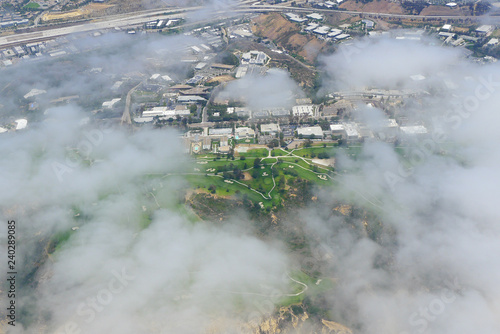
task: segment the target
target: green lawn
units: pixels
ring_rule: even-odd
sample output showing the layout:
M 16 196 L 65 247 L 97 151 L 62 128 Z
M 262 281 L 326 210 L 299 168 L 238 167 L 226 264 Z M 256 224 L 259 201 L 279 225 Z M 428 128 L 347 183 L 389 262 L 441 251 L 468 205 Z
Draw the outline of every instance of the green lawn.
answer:
M 291 152 L 280 148 L 276 148 L 278 149 L 273 149 L 271 155 L 274 156 L 282 156 L 287 155 Z
M 244 139 L 240 139 L 236 140 L 236 143 L 239 144 L 254 144 L 256 143 L 255 138 L 246 138 Z
M 235 195 L 237 191 L 243 194 L 247 194 L 250 200 L 257 203 L 266 201 L 262 196 L 242 185 L 237 183 L 231 183 L 224 182 L 223 178 L 215 176 L 195 175 L 185 175 L 186 180 L 196 188 L 198 187 L 207 190 L 212 185 L 216 185 L 216 194 L 222 196 L 230 196 Z
M 321 153 L 325 153 L 329 154 L 330 157 L 333 157 L 333 148 L 331 147 L 327 147 L 325 148 L 321 146 L 319 147 L 314 147 L 298 149 L 293 151 L 293 155 L 294 154 L 298 156 L 311 158 L 311 154 L 314 153 L 316 156 Z
M 31 2 L 29 3 L 25 6 L 23 7 L 26 9 L 37 9 L 41 6 L 37 3 L 35 2 Z
M 328 177 L 327 180 L 320 179 L 317 174 L 313 173 L 310 169 L 306 170 L 295 165 L 288 163 L 284 162 L 286 163 L 281 163 L 277 165 L 280 170 L 291 169 L 292 169 L 297 173 L 298 177 L 320 184 L 325 184 L 325 185 L 331 181 Z M 285 175 L 285 176 L 287 180 L 295 178 L 295 176 L 291 175 Z M 289 167 L 293 165 L 293 168 Z

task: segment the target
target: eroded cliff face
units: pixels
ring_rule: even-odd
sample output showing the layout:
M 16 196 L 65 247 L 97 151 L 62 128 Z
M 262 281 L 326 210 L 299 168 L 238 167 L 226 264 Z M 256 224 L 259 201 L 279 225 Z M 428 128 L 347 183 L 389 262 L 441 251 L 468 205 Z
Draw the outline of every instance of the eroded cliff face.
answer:
M 278 13 L 271 13 L 262 15 L 254 19 L 254 25 L 252 28 L 254 33 L 259 36 L 271 39 L 278 45 L 286 49 L 290 52 L 298 55 L 313 63 L 320 52 L 325 47 L 326 43 L 311 35 L 305 35 L 300 33 L 300 27 L 286 19 Z
M 303 310 L 302 306 L 298 305 L 294 305 L 287 307 L 281 307 L 275 315 L 265 318 L 258 326 L 249 326 L 250 332 L 254 334 L 272 334 L 279 333 L 283 334 L 292 333 L 296 334 L 301 333 L 326 334 L 353 334 L 353 332 L 348 328 L 338 323 L 322 319 L 320 320 L 311 318 L 307 312 Z

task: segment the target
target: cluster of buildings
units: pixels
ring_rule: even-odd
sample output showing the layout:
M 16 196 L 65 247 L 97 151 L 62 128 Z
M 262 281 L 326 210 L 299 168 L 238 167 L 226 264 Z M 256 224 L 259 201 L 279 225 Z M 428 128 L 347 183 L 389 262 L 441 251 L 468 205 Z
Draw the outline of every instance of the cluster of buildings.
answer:
M 494 37 L 489 37 L 492 35 L 496 28 L 494 25 L 481 25 L 471 32 L 462 28 L 454 26 L 450 24 L 444 24 L 439 30 L 438 37 L 442 39 L 444 43 L 450 45 L 463 47 L 472 44 L 482 44 L 483 47 L 494 47 L 499 43 L 499 39 Z
M 28 124 L 28 120 L 24 118 L 20 118 L 22 119 L 17 119 L 11 123 L 0 126 L 0 134 L 12 131 L 17 131 L 24 130 L 27 126 Z
M 323 23 L 324 17 L 322 14 L 315 13 L 309 14 L 304 17 L 295 13 L 286 13 L 285 15 L 288 20 L 296 23 L 300 24 L 303 32 L 309 33 L 313 34 L 320 39 L 332 41 L 336 42 L 344 40 L 350 38 L 350 35 L 345 32 L 345 29 L 352 26 L 348 24 L 339 26 L 337 29 L 327 24 Z M 374 28 L 374 22 L 369 20 L 361 20 L 367 22 L 363 24 L 365 24 L 367 28 L 372 29 Z
M 0 10 L 0 29 L 22 26 L 23 26 L 27 25 L 29 23 L 30 19 L 34 14 L 35 13 L 21 13 L 20 11 L 16 11 L 12 12 L 4 10 Z

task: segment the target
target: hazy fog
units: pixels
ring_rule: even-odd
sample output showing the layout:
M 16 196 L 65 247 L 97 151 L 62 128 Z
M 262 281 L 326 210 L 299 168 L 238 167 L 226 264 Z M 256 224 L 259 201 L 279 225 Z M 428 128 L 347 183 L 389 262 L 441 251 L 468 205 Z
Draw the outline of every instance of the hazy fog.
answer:
M 106 333 L 198 333 L 206 331 L 241 333 L 243 324 L 269 311 L 277 296 L 289 293 L 290 282 L 286 275 L 294 262 L 308 259 L 291 259 L 282 244 L 256 238 L 247 217 L 236 217 L 227 224 L 197 221 L 180 205 L 185 181 L 179 174 L 194 169 L 175 131 L 146 129 L 134 132 L 91 121 L 86 123 L 89 113 L 76 104 L 36 112 L 40 121 L 31 123 L 26 131 L 0 134 L 0 214 L 3 221 L 14 219 L 18 222 L 18 267 L 23 281 L 19 296 L 18 326 L 11 333 Z M 321 59 L 328 77 L 322 85 L 325 91 L 365 88 L 413 89 L 423 93 L 400 110 L 411 123 L 426 123 L 430 136 L 405 142 L 406 157 L 394 152 L 394 145 L 375 140 L 365 142 L 361 159 L 337 155 L 337 171 L 347 170 L 336 177 L 340 187 L 318 191 L 319 202 L 293 212 L 288 223 L 305 222 L 315 264 L 324 277 L 335 279 L 335 289 L 324 294 L 334 320 L 352 328 L 355 333 L 499 334 L 500 266 L 495 256 L 500 250 L 498 201 L 500 154 L 496 146 L 499 141 L 500 67 L 495 64 L 482 66 L 470 64 L 459 51 L 423 43 L 384 39 L 357 42 Z M 137 71 L 171 73 L 183 79 L 188 69 L 179 66 L 180 50 L 193 39 L 187 36 L 141 41 L 118 35 L 104 37 L 103 44 L 115 46 L 110 52 L 96 52 L 59 63 L 40 62 L 45 71 L 36 74 L 31 66 L 12 67 L 0 79 L 0 112 L 4 120 L 14 116 L 17 100 L 33 88 L 46 90 L 46 100 L 76 93 L 83 97 L 95 96 L 124 76 Z M 244 98 L 251 108 L 290 107 L 298 87 L 285 71 L 274 69 L 261 77 L 248 76 L 228 84 L 224 91 L 230 98 Z M 379 227 L 376 239 L 364 230 L 364 221 L 332 214 L 332 205 L 345 202 L 367 211 L 370 228 Z M 375 129 L 386 117 L 382 109 L 362 107 L 356 117 Z M 46 248 L 49 237 L 69 232 L 69 239 L 50 256 Z M 172 58 L 168 68 L 154 66 L 154 57 Z M 99 48 L 87 39 L 81 47 Z M 94 68 L 101 68 L 103 75 L 90 74 Z M 5 261 L 0 261 L 1 272 L 6 272 Z M 424 75 L 423 81 L 410 78 L 416 75 Z
M 407 155 L 401 156 L 394 151 L 393 145 L 375 141 L 364 144 L 362 157 L 355 161 L 346 156 L 339 158 L 337 168 L 354 170 L 339 179 L 343 189 L 331 193 L 332 200 L 345 200 L 376 214 L 369 231 L 384 226 L 377 242 L 353 230 L 347 219 L 318 217 L 314 212 L 307 211 L 309 224 L 313 234 L 319 241 L 317 258 L 327 255 L 333 259 L 324 263 L 338 280 L 338 289 L 329 297 L 333 309 L 359 333 L 496 333 L 500 330 L 499 305 L 500 290 L 497 283 L 500 276 L 500 266 L 494 254 L 499 250 L 500 229 L 497 202 L 500 179 L 500 155 L 495 147 L 500 137 L 496 127 L 500 118 L 497 111 L 500 100 L 500 67 L 496 64 L 479 66 L 462 59 L 460 52 L 455 49 L 427 46 L 420 43 L 382 39 L 375 42 L 363 41 L 348 47 L 350 56 L 346 59 L 343 52 L 324 57 L 325 69 L 332 79 L 324 85 L 328 87 L 383 87 L 389 89 L 414 88 L 428 91 L 407 112 L 411 121 L 425 121 L 429 129 L 429 136 L 406 142 Z M 383 117 L 383 113 L 375 108 L 368 110 L 362 108 L 360 117 L 368 124 Z M 427 78 L 417 83 L 410 76 L 421 73 Z

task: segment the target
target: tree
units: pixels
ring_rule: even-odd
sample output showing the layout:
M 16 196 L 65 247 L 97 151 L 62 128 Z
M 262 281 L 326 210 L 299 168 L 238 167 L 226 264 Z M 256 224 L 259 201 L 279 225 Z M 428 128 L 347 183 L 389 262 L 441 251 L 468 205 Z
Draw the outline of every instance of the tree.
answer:
M 283 177 L 279 178 L 278 185 L 279 188 L 284 188 L 285 186 L 285 179 L 286 178 Z
M 261 160 L 260 158 L 256 158 L 254 161 L 254 168 L 259 168 L 260 166 Z
M 309 139 L 307 139 L 304 144 L 305 147 L 308 148 L 312 146 L 312 141 Z
M 197 105 L 195 104 L 191 104 L 189 107 L 190 113 L 194 114 L 197 110 Z
M 268 147 L 272 149 L 273 148 L 278 147 L 280 143 L 278 139 L 273 139 L 268 145 Z

